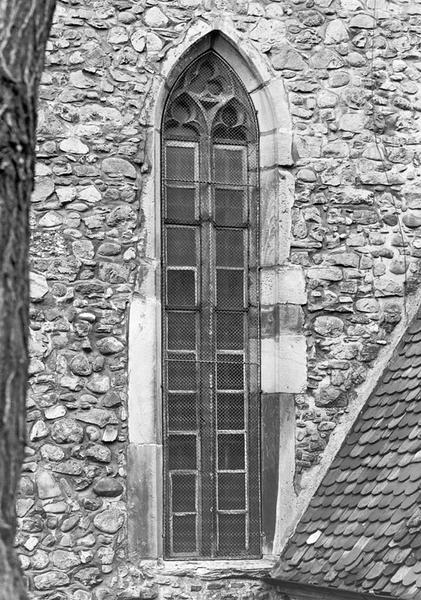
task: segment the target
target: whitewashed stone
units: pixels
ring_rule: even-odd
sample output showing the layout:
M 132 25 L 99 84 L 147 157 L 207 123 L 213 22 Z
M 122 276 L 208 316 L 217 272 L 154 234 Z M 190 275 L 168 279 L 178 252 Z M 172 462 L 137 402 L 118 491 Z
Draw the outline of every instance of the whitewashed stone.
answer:
M 16 502 L 16 515 L 21 518 L 25 516 L 27 514 L 34 504 L 34 500 L 31 498 L 19 498 Z
M 51 554 L 51 561 L 56 568 L 63 570 L 67 570 L 72 568 L 82 563 L 81 562 L 80 559 L 75 552 L 63 550 L 57 549 L 59 550 L 54 550 Z
M 70 84 L 77 88 L 84 89 L 96 86 L 94 81 L 85 76 L 83 72 L 80 70 L 71 72 L 69 78 Z
M 106 425 L 102 435 L 102 441 L 105 443 L 109 443 L 113 442 L 117 439 L 119 430 L 118 431 L 118 426 L 114 425 Z
M 158 53 L 162 50 L 163 46 L 163 43 L 159 36 L 152 32 L 151 32 L 147 34 L 146 39 L 147 50 L 148 54 L 153 54 L 151 55 Z
M 32 441 L 36 441 L 44 438 L 48 436 L 49 432 L 49 430 L 47 426 L 43 420 L 39 420 L 34 423 L 34 424 L 31 430 L 30 435 L 30 440 Z
M 161 10 L 161 9 L 155 6 L 146 11 L 144 19 L 146 24 L 147 25 L 152 28 L 161 28 L 167 26 L 168 22 L 168 19 L 165 14 Z
M 329 281 L 340 281 L 343 277 L 341 268 L 336 267 L 313 267 L 308 269 L 306 273 L 307 277 L 311 279 L 317 279 Z
M 333 44 L 350 40 L 349 39 L 349 35 L 346 27 L 342 19 L 335 19 L 327 24 L 325 35 L 325 43 L 329 44 Z
M 72 251 L 74 255 L 78 258 L 82 259 L 89 260 L 93 258 L 95 253 L 94 246 L 90 240 L 78 240 L 72 243 Z
M 356 133 L 361 132 L 364 128 L 367 121 L 367 117 L 363 111 L 354 111 L 356 112 L 348 113 L 344 114 L 340 119 L 339 124 L 340 129 L 347 131 Z
M 65 416 L 66 412 L 66 408 L 62 405 L 54 405 L 56 406 L 47 407 L 44 411 L 45 418 L 49 420 L 56 419 Z
M 44 506 L 44 510 L 49 513 L 58 514 L 63 514 L 66 510 L 67 506 L 65 502 L 63 501 L 57 501 L 59 502 L 46 503 Z
M 31 202 L 35 202 L 35 203 L 44 201 L 53 194 L 55 188 L 53 179 L 48 176 L 43 177 L 38 177 L 35 183 L 35 187 L 31 197 Z
M 106 106 L 96 103 L 92 103 L 80 107 L 78 114 L 82 123 L 112 123 L 115 125 L 120 125 L 123 121 L 123 117 L 121 111 L 114 107 Z M 75 127 L 75 131 L 78 131 L 78 127 Z M 102 128 L 97 130 L 102 131 Z
M 81 155 L 89 153 L 89 147 L 78 138 L 74 137 L 72 138 L 68 138 L 59 143 L 59 147 L 61 151 L 75 154 L 79 154 Z
M 32 567 L 37 570 L 45 569 L 48 566 L 49 562 L 49 558 L 48 554 L 44 550 L 38 549 L 36 551 L 31 558 Z
M 66 204 L 73 201 L 75 199 L 76 195 L 76 188 L 73 186 L 57 186 L 55 191 L 61 204 Z
M 344 323 L 341 318 L 330 316 L 320 316 L 315 319 L 314 324 L 314 328 L 316 332 L 323 336 L 336 337 L 342 334 L 344 329 Z
M 41 372 L 45 371 L 45 367 L 44 363 L 40 360 L 36 358 L 31 358 L 28 367 L 28 375 L 34 375 Z
M 63 459 L 65 455 L 64 451 L 59 447 L 55 445 L 51 444 L 44 444 L 40 448 L 41 455 L 45 460 L 59 461 Z
M 102 339 L 98 340 L 97 345 L 98 348 L 101 353 L 106 355 L 113 354 L 117 353 L 122 351 L 124 347 L 123 343 L 115 337 L 110 336 Z
M 121 158 L 111 157 L 112 158 L 107 158 L 102 161 L 102 168 L 105 173 L 112 176 L 116 176 L 123 175 L 127 177 L 132 179 L 136 178 L 136 170 L 134 166 L 126 160 Z
M 46 214 L 41 217 L 39 221 L 39 226 L 49 228 L 61 226 L 63 222 L 63 218 L 59 213 L 52 211 L 48 211 Z
M 30 299 L 35 302 L 43 299 L 49 291 L 49 287 L 47 283 L 46 277 L 42 274 L 30 271 L 29 275 L 30 291 Z
M 110 388 L 110 381 L 108 375 L 94 374 L 87 383 L 87 388 L 91 391 L 97 393 L 103 393 L 107 392 Z
M 41 499 L 46 499 L 55 497 L 61 495 L 61 491 L 54 477 L 51 472 L 44 469 L 40 469 L 36 474 L 36 482 L 37 486 L 38 494 Z
M 356 15 L 351 19 L 350 24 L 350 28 L 368 29 L 372 29 L 376 27 L 376 20 L 373 16 L 368 14 L 361 13 Z
M 53 173 L 50 166 L 44 163 L 37 161 L 35 165 L 35 177 L 41 178 L 49 176 Z
M 265 13 L 266 17 L 269 19 L 281 19 L 284 15 L 284 10 L 281 4 L 277 2 L 272 2 L 266 6 Z
M 133 47 L 136 51 L 140 53 L 143 52 L 146 46 L 146 40 L 145 33 L 143 30 L 139 29 L 133 32 L 130 38 L 131 43 Z
M 83 438 L 83 429 L 79 423 L 73 419 L 65 417 L 53 423 L 51 430 L 51 438 L 58 443 L 80 443 Z
M 320 108 L 332 108 L 337 105 L 338 100 L 338 96 L 334 93 L 327 90 L 323 90 L 318 94 L 317 99 L 317 103 Z
M 276 50 L 273 55 L 272 62 L 274 68 L 278 70 L 285 69 L 296 71 L 300 71 L 305 69 L 307 65 L 302 57 L 293 47 L 286 43 L 277 46 Z
M 95 515 L 94 520 L 94 524 L 96 528 L 105 533 L 115 534 L 122 526 L 124 522 L 124 517 L 122 513 L 118 510 L 114 508 L 111 508 Z
M 83 201 L 87 202 L 92 203 L 98 202 L 102 196 L 99 190 L 93 185 L 89 185 L 78 190 L 78 198 Z
M 278 42 L 286 38 L 286 28 L 284 23 L 273 19 L 267 18 L 269 19 L 260 19 L 254 28 L 249 33 L 250 38 L 261 43 L 271 43 Z
M 83 422 L 92 424 L 102 428 L 108 424 L 116 421 L 116 418 L 113 412 L 104 409 L 98 408 L 92 408 L 82 412 L 77 413 L 76 416 L 77 419 Z
M 111 44 L 121 44 L 127 42 L 129 38 L 126 29 L 123 27 L 117 26 L 119 27 L 112 27 L 109 32 L 108 38 L 108 42 Z
M 38 538 L 34 536 L 30 536 L 23 544 L 26 549 L 31 552 L 32 551 L 33 551 L 35 547 L 39 544 L 39 540 Z
M 44 590 L 55 589 L 61 586 L 67 586 L 70 580 L 67 574 L 61 571 L 49 571 L 39 575 L 34 576 L 34 585 L 37 590 Z

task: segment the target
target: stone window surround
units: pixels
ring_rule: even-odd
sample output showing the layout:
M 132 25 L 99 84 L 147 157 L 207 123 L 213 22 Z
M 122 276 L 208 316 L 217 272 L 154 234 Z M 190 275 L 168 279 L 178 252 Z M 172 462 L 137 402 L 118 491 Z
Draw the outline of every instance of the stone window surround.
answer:
M 261 229 L 260 290 L 262 340 L 261 344 L 262 508 L 262 555 L 269 557 L 279 552 L 294 512 L 295 498 L 293 483 L 295 456 L 295 409 L 294 394 L 303 392 L 306 386 L 306 342 L 301 330 L 301 305 L 306 302 L 304 276 L 300 267 L 288 264 L 290 245 L 291 209 L 294 198 L 294 179 L 286 168 L 292 165 L 292 134 L 290 112 L 282 80 L 269 71 L 263 59 L 246 39 L 239 39 L 232 27 L 220 22 L 213 27 L 202 24 L 192 28 L 184 41 L 165 62 L 163 68 L 164 79 L 156 96 L 153 142 L 154 163 L 150 177 L 144 182 L 142 200 L 146 236 L 145 255 L 139 267 L 138 284 L 132 299 L 129 316 L 128 470 L 128 528 L 130 557 L 134 561 L 162 558 L 163 552 L 161 383 L 160 200 L 160 125 L 165 101 L 178 76 L 189 63 L 211 47 L 230 64 L 246 87 L 257 112 L 260 135 L 260 167 Z

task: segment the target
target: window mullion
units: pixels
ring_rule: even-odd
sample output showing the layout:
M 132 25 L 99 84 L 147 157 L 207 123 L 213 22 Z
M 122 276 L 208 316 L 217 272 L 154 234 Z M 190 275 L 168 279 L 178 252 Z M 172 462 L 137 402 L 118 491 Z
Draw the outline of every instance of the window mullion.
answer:
M 214 293 L 211 263 L 213 259 L 211 213 L 211 188 L 210 184 L 211 176 L 209 139 L 204 137 L 200 144 L 200 226 L 201 238 L 201 258 L 200 279 L 201 309 L 200 319 L 201 323 L 200 358 L 200 391 L 201 417 L 201 442 L 202 450 L 201 454 L 202 506 L 202 554 L 209 557 L 214 555 L 214 477 L 214 402 L 213 327 Z

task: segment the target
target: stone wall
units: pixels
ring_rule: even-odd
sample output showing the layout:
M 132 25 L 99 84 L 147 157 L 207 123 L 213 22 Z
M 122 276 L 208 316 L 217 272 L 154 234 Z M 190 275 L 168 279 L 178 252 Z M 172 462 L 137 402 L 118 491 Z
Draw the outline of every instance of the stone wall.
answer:
M 291 263 L 304 267 L 309 298 L 301 316 L 308 339 L 308 393 L 297 396 L 296 479 L 320 460 L 328 439 L 375 364 L 380 350 L 392 340 L 394 327 L 403 317 L 405 296 L 418 288 L 421 250 L 421 200 L 419 196 L 419 98 L 421 7 L 413 2 L 378 0 L 319 0 L 270 2 L 239 0 L 82 0 L 59 0 L 49 46 L 40 99 L 37 176 L 32 208 L 31 309 L 31 356 L 28 407 L 28 445 L 17 509 L 21 527 L 16 540 L 33 598 L 74 599 L 154 598 L 157 591 L 118 596 L 139 577 L 153 587 L 148 575 L 128 563 L 125 498 L 127 426 L 127 366 L 128 306 L 142 276 L 146 235 L 143 216 L 153 203 L 151 180 L 153 108 L 164 62 L 176 46 L 183 44 L 190 28 L 226 21 L 240 39 L 254 46 L 273 73 L 281 74 L 287 90 L 294 130 L 294 164 L 290 170 L 296 181 L 291 234 Z M 159 593 L 166 598 L 214 598 L 208 584 L 200 589 L 175 583 Z M 220 598 L 255 598 L 236 591 L 218 592 Z

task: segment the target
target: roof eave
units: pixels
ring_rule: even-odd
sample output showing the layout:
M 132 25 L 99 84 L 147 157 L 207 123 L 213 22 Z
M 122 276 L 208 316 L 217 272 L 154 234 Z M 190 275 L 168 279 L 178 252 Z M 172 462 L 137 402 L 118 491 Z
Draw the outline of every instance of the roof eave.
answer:
M 309 584 L 305 584 L 286 580 L 275 577 L 266 578 L 267 583 L 275 584 L 281 592 L 291 595 L 291 600 L 401 600 L 393 595 L 378 594 L 370 592 L 356 592 L 341 588 L 335 588 Z

